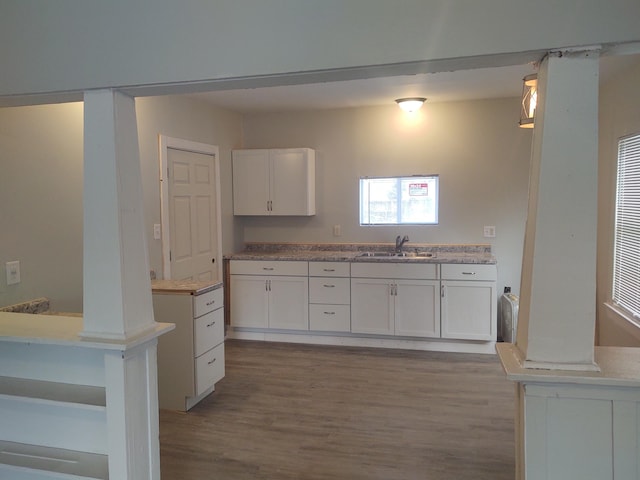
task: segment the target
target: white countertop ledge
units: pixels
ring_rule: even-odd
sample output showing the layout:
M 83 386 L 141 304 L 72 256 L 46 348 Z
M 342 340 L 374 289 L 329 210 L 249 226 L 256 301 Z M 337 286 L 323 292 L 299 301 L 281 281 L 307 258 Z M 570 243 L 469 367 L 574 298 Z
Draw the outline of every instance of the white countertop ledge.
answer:
M 173 323 L 155 323 L 153 327 L 123 340 L 117 339 L 106 339 L 82 337 L 83 325 L 82 317 L 75 316 L 30 314 L 7 312 L 0 312 L 0 342 L 28 343 L 33 344 L 54 345 L 125 351 L 145 343 L 175 328 Z
M 509 343 L 497 343 L 496 349 L 506 375 L 509 380 L 522 383 L 553 384 L 565 384 L 588 385 L 618 387 L 640 387 L 640 348 L 624 347 L 595 347 L 595 361 L 601 371 L 585 371 L 551 370 L 524 368 L 522 364 L 522 357 L 520 349 L 516 345 Z

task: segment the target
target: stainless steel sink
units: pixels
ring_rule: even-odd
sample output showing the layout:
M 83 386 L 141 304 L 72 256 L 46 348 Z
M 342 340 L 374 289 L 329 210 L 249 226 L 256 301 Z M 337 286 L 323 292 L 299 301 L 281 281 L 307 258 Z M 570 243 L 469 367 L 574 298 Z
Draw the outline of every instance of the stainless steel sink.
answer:
M 417 258 L 433 258 L 437 255 L 431 252 L 402 252 L 404 253 L 397 254 L 397 256 L 401 256 Z
M 400 258 L 404 257 L 411 258 L 434 258 L 435 254 L 431 252 L 401 252 L 401 253 L 385 251 L 368 251 L 366 252 L 362 252 L 357 255 L 360 257 L 374 257 L 381 258 L 379 257 L 396 258 Z

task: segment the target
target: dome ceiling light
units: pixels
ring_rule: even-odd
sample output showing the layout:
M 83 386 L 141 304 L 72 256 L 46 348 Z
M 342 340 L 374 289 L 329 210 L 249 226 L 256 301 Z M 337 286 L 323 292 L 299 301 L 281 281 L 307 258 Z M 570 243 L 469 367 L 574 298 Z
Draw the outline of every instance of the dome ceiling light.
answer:
M 395 101 L 401 109 L 407 112 L 411 113 L 416 111 L 421 108 L 421 107 L 426 100 L 426 98 L 420 97 L 411 97 L 409 98 L 404 98 L 396 99 Z

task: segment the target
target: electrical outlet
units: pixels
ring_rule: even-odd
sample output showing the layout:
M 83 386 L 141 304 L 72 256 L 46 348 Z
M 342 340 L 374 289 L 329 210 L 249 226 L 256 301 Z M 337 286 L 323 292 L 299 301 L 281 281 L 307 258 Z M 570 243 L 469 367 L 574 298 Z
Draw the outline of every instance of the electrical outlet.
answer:
M 153 229 L 153 233 L 154 239 L 158 240 L 161 239 L 161 224 L 154 224 Z
M 341 225 L 337 224 L 333 226 L 333 235 L 337 237 L 341 236 Z
M 484 237 L 487 238 L 494 238 L 496 235 L 496 227 L 494 226 L 484 226 Z
M 20 269 L 20 261 L 13 261 L 11 262 L 6 262 L 6 273 L 7 285 L 17 284 L 21 282 Z

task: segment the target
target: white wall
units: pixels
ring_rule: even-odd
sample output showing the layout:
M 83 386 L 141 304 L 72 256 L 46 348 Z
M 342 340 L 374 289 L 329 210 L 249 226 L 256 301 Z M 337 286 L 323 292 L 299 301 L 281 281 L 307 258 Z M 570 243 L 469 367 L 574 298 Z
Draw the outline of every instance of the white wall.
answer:
M 136 107 L 144 194 L 146 231 L 149 239 L 150 266 L 160 274 L 162 270 L 162 248 L 160 240 L 153 240 L 153 224 L 160 223 L 160 198 L 158 154 L 158 135 L 161 134 L 186 140 L 218 146 L 220 155 L 222 214 L 222 249 L 224 254 L 238 250 L 242 244 L 236 242 L 236 229 L 233 222 L 231 168 L 231 149 L 241 147 L 242 121 L 241 115 L 213 107 L 202 102 L 183 96 L 136 98 Z
M 258 114 L 244 116 L 244 145 L 248 148 L 308 147 L 316 149 L 317 216 L 311 217 L 239 217 L 246 241 L 305 242 L 393 242 L 397 234 L 407 234 L 414 243 L 491 243 L 498 260 L 499 274 L 498 288 L 508 285 L 519 292 L 520 274 L 527 201 L 531 130 L 518 128 L 519 99 L 509 99 L 427 104 L 419 111 L 420 115 L 412 121 L 394 104 L 387 107 L 357 108 L 310 112 Z M 358 180 L 360 176 L 440 174 L 440 225 L 396 227 L 386 226 L 360 227 L 358 217 Z M 496 239 L 483 238 L 483 225 L 496 225 Z M 334 224 L 342 225 L 342 237 L 333 237 Z
M 0 108 L 0 277 L 0 307 L 42 296 L 50 297 L 54 310 L 76 312 L 82 311 L 82 261 L 83 103 L 8 108 Z M 158 155 L 158 133 L 193 141 L 218 145 L 221 159 L 223 231 L 223 253 L 239 250 L 240 244 L 234 244 L 235 229 L 232 216 L 231 149 L 241 146 L 241 116 L 185 97 L 154 97 L 136 100 L 136 105 L 144 199 L 145 221 L 151 268 L 161 273 L 162 265 L 161 241 L 153 239 L 153 223 L 160 223 L 160 207 Z M 21 260 L 22 283 L 6 286 L 5 261 Z
M 604 303 L 610 300 L 612 287 L 613 235 L 615 208 L 615 196 L 617 165 L 617 143 L 619 138 L 634 133 L 640 133 L 640 97 L 637 92 L 640 81 L 640 56 L 632 56 L 634 63 L 600 88 L 599 108 L 600 112 L 599 149 L 599 174 L 598 194 L 599 198 L 598 219 L 597 301 L 598 309 L 598 340 L 601 345 L 640 346 L 640 328 L 630 323 L 607 307 Z
M 582 1 L 562 0 L 532 2 L 520 0 L 453 1 L 449 0 L 402 0 L 395 2 L 376 0 L 326 0 L 319 2 L 292 0 L 220 0 L 215 2 L 162 0 L 148 1 L 113 0 L 106 2 L 77 0 L 49 3 L 34 0 L 2 1 L 0 20 L 0 62 L 3 66 L 0 97 L 28 93 L 81 91 L 89 89 L 262 76 L 264 81 L 273 81 L 269 76 L 291 73 L 450 59 L 459 59 L 458 67 L 475 65 L 494 66 L 498 62 L 517 62 L 507 54 L 574 46 L 640 40 L 637 24 L 640 13 L 640 3 L 636 0 Z M 477 56 L 491 56 L 490 62 L 485 58 L 468 59 Z

